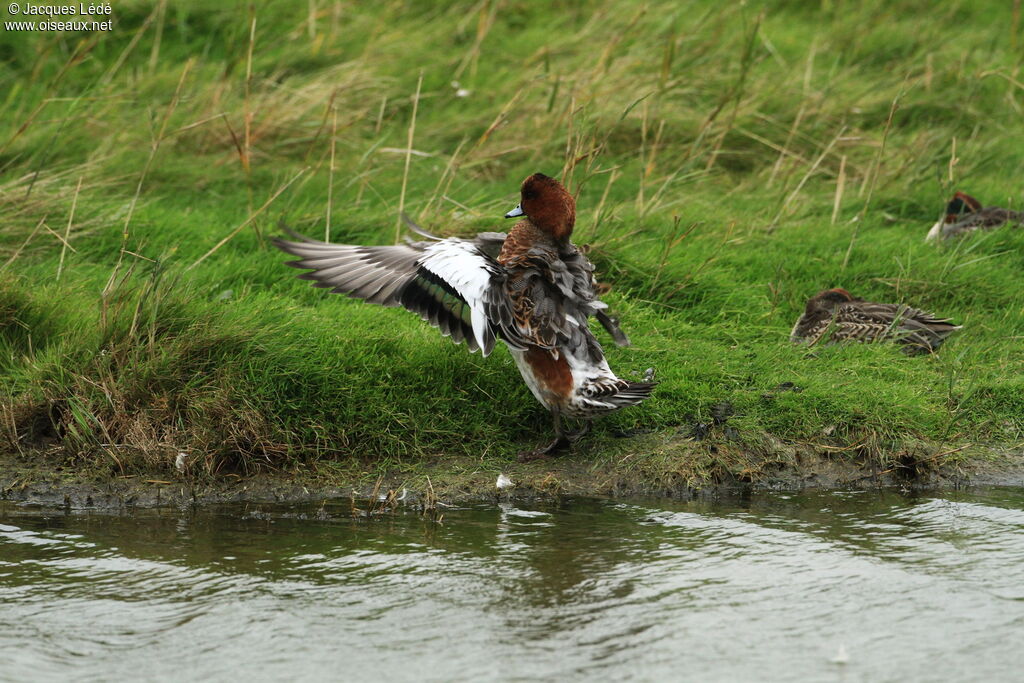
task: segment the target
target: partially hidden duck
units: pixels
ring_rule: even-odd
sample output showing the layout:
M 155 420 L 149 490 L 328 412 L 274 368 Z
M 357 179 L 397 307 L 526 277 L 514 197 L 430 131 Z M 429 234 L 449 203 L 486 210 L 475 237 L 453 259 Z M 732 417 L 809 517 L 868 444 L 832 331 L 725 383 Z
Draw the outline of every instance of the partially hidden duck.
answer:
M 571 434 L 563 428 L 562 417 L 590 419 L 639 403 L 648 397 L 656 384 L 619 379 L 611 370 L 587 321 L 593 315 L 620 346 L 630 344 L 617 322 L 606 313 L 607 305 L 596 298 L 592 264 L 570 240 L 575 221 L 575 200 L 557 180 L 537 172 L 521 183 L 521 203 L 504 217 L 520 219 L 509 233 L 480 233 L 475 239 L 439 238 L 429 235 L 407 220 L 411 228 L 426 240 L 391 246 L 363 246 L 331 244 L 297 236 L 297 241 L 275 239 L 276 247 L 300 258 L 287 264 L 311 271 L 298 276 L 326 289 L 386 306 L 404 306 L 457 342 L 465 341 L 471 352 L 479 349 L 487 357 L 499 339 L 506 344 L 532 394 L 552 413 L 555 439 L 550 445 L 520 455 L 525 460 L 541 457 L 566 447 L 586 430 Z
M 815 345 L 822 342 L 857 341 L 866 343 L 892 341 L 899 343 L 907 353 L 923 353 L 936 351 L 949 335 L 961 328 L 949 320 L 903 304 L 874 303 L 854 296 L 844 289 L 836 288 L 820 292 L 806 302 L 805 310 L 791 330 L 791 341 Z
M 939 241 L 976 231 L 996 228 L 1008 223 L 1018 225 L 1024 224 L 1024 212 L 1011 210 L 993 206 L 985 207 L 975 198 L 963 192 L 956 192 L 952 199 L 948 202 L 943 217 L 930 229 L 925 241 Z

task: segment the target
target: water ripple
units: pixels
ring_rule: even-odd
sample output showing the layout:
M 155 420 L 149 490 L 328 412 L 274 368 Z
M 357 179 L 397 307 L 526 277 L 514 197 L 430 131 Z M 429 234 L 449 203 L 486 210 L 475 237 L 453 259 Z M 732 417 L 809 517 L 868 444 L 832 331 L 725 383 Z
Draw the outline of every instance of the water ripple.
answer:
M 305 511 L 249 508 L 245 517 L 228 510 L 193 515 L 165 512 L 138 516 L 70 515 L 0 506 L 0 650 L 5 657 L 0 679 L 68 677 L 89 681 L 144 676 L 156 680 L 253 678 L 382 677 L 395 680 L 590 679 L 656 680 L 669 678 L 806 680 L 959 678 L 1012 680 L 1024 657 L 1012 644 L 1024 635 L 1024 490 L 916 498 L 860 492 L 766 495 L 733 501 L 650 505 L 581 500 L 538 506 L 484 506 L 448 511 L 442 525 L 410 512 L 372 520 L 351 518 L 340 509 Z M 841 647 L 850 663 L 832 663 Z

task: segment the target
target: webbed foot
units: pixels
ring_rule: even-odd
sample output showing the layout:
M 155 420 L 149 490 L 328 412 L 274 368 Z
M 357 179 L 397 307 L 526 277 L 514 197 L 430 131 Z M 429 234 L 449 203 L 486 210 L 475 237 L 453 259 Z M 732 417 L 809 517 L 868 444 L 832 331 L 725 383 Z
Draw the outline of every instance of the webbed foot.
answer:
M 545 459 L 549 459 L 554 454 L 569 447 L 574 442 L 570 438 L 564 435 L 559 435 L 552 443 L 545 447 L 519 453 L 517 460 L 522 463 Z

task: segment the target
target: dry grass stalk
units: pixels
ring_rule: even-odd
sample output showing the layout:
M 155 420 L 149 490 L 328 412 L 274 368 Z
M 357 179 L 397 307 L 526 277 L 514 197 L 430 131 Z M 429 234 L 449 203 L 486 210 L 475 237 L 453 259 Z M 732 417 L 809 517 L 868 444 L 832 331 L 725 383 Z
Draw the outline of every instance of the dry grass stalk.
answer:
M 952 187 L 955 185 L 954 169 L 959 160 L 956 155 L 957 139 L 954 135 L 951 142 L 951 149 L 950 158 L 948 164 L 948 181 Z
M 156 10 L 158 12 L 157 19 L 157 26 L 155 30 L 154 39 L 149 61 L 149 70 L 151 74 L 155 71 L 159 62 L 159 58 L 164 28 L 167 0 L 160 0 Z
M 779 155 L 773 166 L 767 182 L 769 186 L 773 184 L 785 158 L 787 152 L 791 147 L 793 140 L 797 133 L 805 112 L 805 103 L 801 103 L 799 108 L 787 135 L 786 140 L 779 151 Z
M 431 196 L 423 208 L 418 215 L 418 219 L 422 221 L 429 211 L 438 200 L 439 196 L 447 194 L 458 170 L 457 161 L 461 151 L 465 145 L 466 139 L 464 138 L 459 144 L 449 159 L 437 183 Z
M 39 221 L 33 230 L 25 240 L 5 263 L 0 268 L 0 272 L 6 269 L 11 263 L 17 259 L 24 249 L 32 240 L 35 236 L 40 228 L 44 226 L 46 217 L 45 214 Z
M 308 167 L 302 169 L 288 181 L 283 185 L 258 209 L 254 212 L 250 214 L 248 218 L 240 224 L 202 256 L 189 266 L 186 270 L 190 270 L 194 268 L 218 250 L 234 237 L 254 220 L 279 196 L 300 177 L 309 170 Z
M 846 164 L 847 156 L 843 155 L 840 161 L 840 166 L 836 183 L 836 187 L 830 224 L 834 225 L 836 223 L 841 206 L 845 186 L 846 172 Z
M 478 60 L 482 44 L 493 26 L 498 8 L 501 3 L 484 0 L 480 5 L 476 36 L 473 44 L 464 56 L 454 74 L 456 80 L 461 78 L 467 67 L 472 67 L 470 71 L 471 75 L 475 74 Z
M 594 214 L 594 220 L 589 239 L 596 241 L 600 225 L 605 216 L 604 209 L 611 187 L 621 174 L 616 167 L 610 170 L 609 178 Z
M 866 200 L 858 216 L 852 232 L 850 241 L 840 269 L 844 272 L 849 262 L 858 234 L 861 225 L 869 207 L 877 180 L 882 157 L 884 153 L 889 133 L 891 129 L 894 116 L 899 106 L 899 101 L 903 92 L 902 88 L 899 93 L 895 96 L 891 104 L 885 127 L 883 131 L 882 139 L 870 173 L 870 183 Z
M 847 129 L 844 125 L 832 139 L 811 166 L 798 183 L 796 187 L 785 199 L 782 203 L 771 223 L 770 228 L 776 227 L 782 215 L 801 191 L 806 183 L 814 174 L 822 162 L 832 150 L 835 145 Z
M 247 175 L 251 174 L 251 161 L 252 127 L 253 114 L 251 104 L 252 64 L 255 36 L 256 21 L 255 8 L 250 7 L 250 27 L 246 65 L 246 73 L 244 89 L 244 143 L 242 164 Z
M 68 59 L 50 84 L 50 89 L 54 91 L 64 77 L 74 65 L 80 63 L 96 44 L 103 32 L 95 31 L 91 40 L 80 42 L 75 51 Z M 0 156 L 4 155 L 8 148 L 28 129 L 39 114 L 52 99 L 44 97 L 37 105 L 32 112 L 0 148 Z
M 150 152 L 140 174 L 134 194 L 129 204 L 122 231 L 122 253 L 127 244 L 130 223 L 142 189 L 143 184 L 159 148 L 163 140 L 168 122 L 178 104 L 182 87 L 188 74 L 195 62 L 195 58 L 190 58 L 186 63 L 183 69 L 174 93 L 165 113 L 158 132 L 151 142 Z M 119 256 L 118 265 L 122 262 Z
M 59 281 L 62 273 L 67 249 L 69 245 L 68 241 L 72 224 L 83 179 L 80 177 L 78 181 L 70 210 L 65 232 L 56 276 L 56 280 Z
M 104 73 L 99 82 L 102 86 L 108 84 L 120 69 L 128 57 L 134 50 L 140 40 L 146 31 L 155 19 L 160 9 L 159 5 L 153 9 L 133 36 L 131 40 L 121 53 L 113 65 Z
M 416 121 L 423 78 L 422 70 L 417 83 L 416 92 L 413 101 L 413 109 L 407 135 L 407 143 L 403 173 L 399 202 L 398 214 L 396 218 L 395 239 L 397 245 L 400 241 L 401 235 L 402 217 L 404 210 L 408 178 L 413 148 Z
M 332 125 L 330 149 L 329 181 L 328 186 L 324 242 L 330 242 L 331 223 L 333 204 L 333 190 L 336 152 L 337 120 L 337 109 L 332 106 Z

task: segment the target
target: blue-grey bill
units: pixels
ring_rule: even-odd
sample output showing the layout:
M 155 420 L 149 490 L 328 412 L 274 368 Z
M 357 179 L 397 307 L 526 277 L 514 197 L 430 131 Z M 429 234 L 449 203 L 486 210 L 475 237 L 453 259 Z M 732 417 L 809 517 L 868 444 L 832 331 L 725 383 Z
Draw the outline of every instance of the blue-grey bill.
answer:
M 524 213 L 521 208 L 521 205 L 517 205 L 514 209 L 505 214 L 504 218 L 518 217 L 524 215 Z

